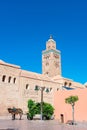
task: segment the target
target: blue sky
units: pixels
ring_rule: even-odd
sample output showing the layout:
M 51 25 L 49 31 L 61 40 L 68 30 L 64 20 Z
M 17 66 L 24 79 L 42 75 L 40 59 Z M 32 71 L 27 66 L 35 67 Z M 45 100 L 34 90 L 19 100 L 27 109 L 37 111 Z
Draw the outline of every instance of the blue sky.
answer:
M 45 50 L 46 42 L 49 38 L 50 34 L 52 34 L 54 39 L 55 40 L 57 44 L 57 49 L 61 50 L 62 68 L 62 76 L 72 79 L 78 82 L 85 83 L 87 80 L 87 48 L 87 1 L 85 0 L 0 0 L 0 59 L 6 62 L 18 65 L 23 69 L 39 73 L 43 72 L 42 71 L 42 66 L 41 62 L 42 62 L 41 56 L 42 54 L 42 50 Z

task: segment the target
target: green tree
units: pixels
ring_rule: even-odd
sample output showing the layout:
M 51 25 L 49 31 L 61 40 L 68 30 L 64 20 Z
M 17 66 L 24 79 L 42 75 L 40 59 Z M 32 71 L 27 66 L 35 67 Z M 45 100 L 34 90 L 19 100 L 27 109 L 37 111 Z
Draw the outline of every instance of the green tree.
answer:
M 74 123 L 74 110 L 75 102 L 79 100 L 78 96 L 71 96 L 65 99 L 65 101 L 66 103 L 71 104 L 72 108 L 72 115 L 73 125 Z
M 44 101 L 43 106 L 43 119 L 44 117 L 49 120 L 49 118 L 50 120 L 54 112 L 54 109 L 52 105 L 48 103 L 45 103 Z
M 52 116 L 54 112 L 54 109 L 52 105 L 48 103 L 44 102 L 43 103 L 43 110 L 42 115 L 43 119 L 47 119 L 47 120 L 51 119 Z M 38 109 L 37 114 L 41 114 L 41 103 L 36 103 L 37 109 L 37 111 Z
M 38 101 L 36 104 L 36 114 L 40 114 L 41 109 L 41 105 Z
M 33 119 L 33 116 L 36 114 L 41 114 L 41 103 L 36 103 L 32 100 L 30 100 L 32 99 L 28 100 L 28 108 L 29 110 L 28 115 L 29 119 Z M 54 112 L 54 109 L 52 105 L 48 103 L 43 102 L 43 112 L 42 113 L 44 118 L 49 119 L 50 119 Z
M 31 100 L 28 100 L 28 109 L 27 118 L 33 119 L 33 117 L 36 113 L 36 104 L 33 100 L 29 99 Z

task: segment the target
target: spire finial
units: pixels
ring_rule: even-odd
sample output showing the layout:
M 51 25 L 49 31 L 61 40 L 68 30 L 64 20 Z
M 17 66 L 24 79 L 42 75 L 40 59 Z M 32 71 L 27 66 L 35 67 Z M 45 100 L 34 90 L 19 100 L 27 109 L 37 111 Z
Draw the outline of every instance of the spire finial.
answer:
M 50 36 L 50 39 L 52 39 L 52 33 Z

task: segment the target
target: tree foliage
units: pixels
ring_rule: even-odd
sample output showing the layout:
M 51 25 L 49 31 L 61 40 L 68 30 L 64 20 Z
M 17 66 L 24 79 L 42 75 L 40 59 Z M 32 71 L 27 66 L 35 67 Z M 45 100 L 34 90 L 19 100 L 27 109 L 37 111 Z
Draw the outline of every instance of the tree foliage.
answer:
M 29 110 L 28 115 L 30 119 L 33 119 L 33 116 L 36 114 L 41 114 L 41 103 L 36 103 L 32 100 L 30 100 L 32 99 L 28 100 L 28 108 Z M 54 112 L 54 109 L 52 105 L 48 103 L 43 102 L 43 110 L 42 115 L 43 113 L 43 118 L 50 119 Z
M 52 105 L 48 103 L 45 103 L 44 101 L 43 106 L 43 119 L 45 117 L 47 119 L 51 119 L 52 114 L 53 116 L 54 110 L 54 109 Z
M 34 101 L 30 99 L 29 101 L 28 99 L 28 106 L 29 112 L 28 110 L 27 116 L 31 119 L 33 119 L 34 114 L 35 116 L 36 110 L 35 112 L 36 106 L 36 105 Z
M 74 110 L 75 102 L 79 100 L 78 96 L 71 96 L 65 99 L 65 101 L 66 103 L 71 104 L 72 108 L 72 120 L 73 120 L 72 124 L 74 124 Z
M 65 102 L 72 105 L 75 105 L 75 102 L 78 101 L 79 97 L 78 99 L 78 96 L 71 96 L 67 98 L 66 97 Z

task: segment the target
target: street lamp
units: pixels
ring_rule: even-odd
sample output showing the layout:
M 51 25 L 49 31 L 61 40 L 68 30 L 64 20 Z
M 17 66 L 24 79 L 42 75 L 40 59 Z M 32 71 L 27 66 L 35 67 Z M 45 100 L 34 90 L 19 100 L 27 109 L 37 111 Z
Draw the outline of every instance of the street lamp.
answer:
M 45 88 L 46 87 L 41 87 L 41 120 L 43 120 L 43 92 Z
M 35 88 L 36 91 L 40 90 L 41 92 L 41 120 L 43 120 L 43 92 L 45 88 L 46 87 L 41 87 L 36 85 Z

